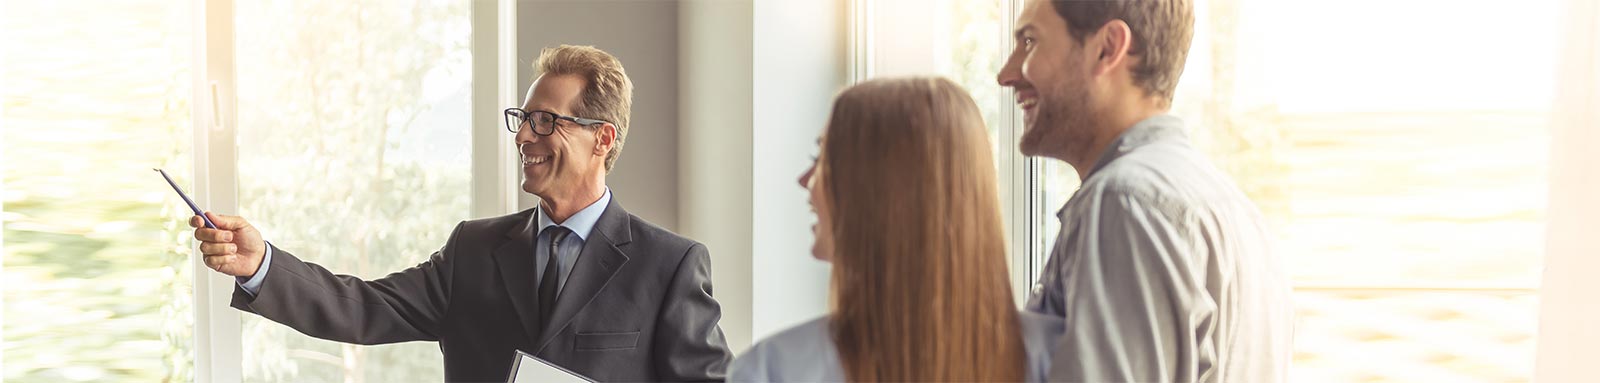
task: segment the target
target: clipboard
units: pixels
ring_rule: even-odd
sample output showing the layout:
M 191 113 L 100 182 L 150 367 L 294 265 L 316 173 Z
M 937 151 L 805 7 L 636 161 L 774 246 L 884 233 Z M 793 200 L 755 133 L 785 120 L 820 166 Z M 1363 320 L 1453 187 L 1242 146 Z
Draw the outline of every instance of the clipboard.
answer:
M 594 383 L 595 381 L 572 371 L 539 358 L 520 350 L 516 350 L 507 383 L 551 382 L 549 383 Z

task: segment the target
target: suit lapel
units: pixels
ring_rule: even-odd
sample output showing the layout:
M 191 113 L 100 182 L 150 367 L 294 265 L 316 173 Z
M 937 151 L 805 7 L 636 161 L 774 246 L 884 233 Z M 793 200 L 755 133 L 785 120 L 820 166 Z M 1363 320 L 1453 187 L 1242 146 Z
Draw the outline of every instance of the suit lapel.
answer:
M 530 214 L 520 225 L 514 225 L 506 234 L 509 239 L 493 251 L 493 256 L 512 304 L 527 335 L 527 339 L 536 340 L 540 335 L 540 331 L 535 320 L 539 317 L 539 307 L 536 293 L 537 289 L 537 279 L 533 241 L 537 232 L 533 223 L 534 216 Z
M 610 281 L 629 259 L 620 247 L 630 242 L 629 217 L 614 196 L 589 235 L 557 299 L 550 321 L 537 335 L 535 354 L 547 347 L 553 338 L 565 328 L 583 308 L 587 306 Z

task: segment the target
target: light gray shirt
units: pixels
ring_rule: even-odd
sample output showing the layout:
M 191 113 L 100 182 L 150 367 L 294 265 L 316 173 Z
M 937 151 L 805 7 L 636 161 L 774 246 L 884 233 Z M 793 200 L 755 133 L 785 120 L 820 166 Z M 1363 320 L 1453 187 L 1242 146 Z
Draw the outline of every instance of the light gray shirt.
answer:
M 1291 356 L 1293 315 L 1288 280 L 1269 244 L 1268 233 L 1259 210 L 1230 179 L 1191 146 L 1179 118 L 1163 114 L 1137 123 L 1108 146 L 1059 215 L 1061 230 L 1026 309 L 1064 318 L 1065 328 L 1058 345 L 1050 377 L 1051 381 L 1165 382 L 1285 382 Z
M 759 342 L 735 359 L 729 370 L 728 382 L 845 382 L 846 378 L 826 318 L 821 317 L 785 330 Z M 1060 336 L 1063 328 L 1060 318 L 1029 312 L 1021 312 L 1019 318 L 1026 358 L 1027 378 L 1029 382 L 1043 382 L 1050 367 L 1052 340 Z

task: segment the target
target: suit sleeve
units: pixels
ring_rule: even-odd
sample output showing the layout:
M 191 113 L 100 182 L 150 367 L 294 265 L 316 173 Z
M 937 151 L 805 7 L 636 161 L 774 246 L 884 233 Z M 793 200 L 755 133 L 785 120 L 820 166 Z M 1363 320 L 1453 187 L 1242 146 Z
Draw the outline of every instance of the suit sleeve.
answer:
M 254 297 L 236 285 L 231 306 L 242 311 L 251 312 L 314 337 L 340 342 L 369 345 L 421 340 L 436 341 L 449 304 L 452 268 L 450 255 L 463 226 L 458 225 L 443 249 L 434 253 L 426 262 L 369 282 L 349 275 L 335 274 L 316 264 L 304 262 L 283 249 L 275 248 L 269 272 Z
M 654 343 L 657 349 L 652 351 L 656 381 L 723 381 L 731 357 L 724 336 L 718 325 L 720 318 L 720 305 L 712 296 L 712 284 L 709 256 L 704 246 L 697 243 L 690 247 L 678 266 L 668 288 L 656 326 Z

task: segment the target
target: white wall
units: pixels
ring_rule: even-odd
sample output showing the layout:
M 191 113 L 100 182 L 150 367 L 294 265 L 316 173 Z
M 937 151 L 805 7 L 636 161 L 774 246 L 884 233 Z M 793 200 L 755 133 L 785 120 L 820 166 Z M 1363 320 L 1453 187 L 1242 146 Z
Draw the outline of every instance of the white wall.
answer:
M 594 45 L 620 59 L 635 85 L 632 124 L 622 155 L 608 181 L 619 201 L 632 213 L 708 245 L 713 263 L 714 293 L 724 312 L 720 324 L 733 351 L 740 352 L 752 343 L 752 136 L 752 4 L 750 0 L 523 0 L 518 2 L 519 85 L 523 90 L 532 83 L 532 63 L 541 48 L 562 44 Z M 531 207 L 535 199 L 525 194 L 520 207 Z
M 1568 0 L 1567 5 L 1566 45 L 1561 62 L 1560 77 L 1551 128 L 1551 159 L 1546 258 L 1540 293 L 1540 323 L 1535 380 L 1546 382 L 1585 381 L 1593 378 L 1594 345 L 1600 342 L 1600 302 L 1594 295 L 1600 284 L 1594 277 L 1600 270 L 1600 244 L 1594 240 L 1600 208 L 1600 160 L 1594 152 L 1594 144 L 1600 141 L 1600 111 L 1594 107 L 1600 103 L 1600 39 L 1600 4 L 1589 0 Z
M 828 267 L 810 256 L 810 227 L 814 220 L 803 192 L 796 180 L 809 163 L 816 148 L 815 141 L 827 118 L 833 97 L 847 82 L 845 2 L 838 0 L 811 0 L 807 1 L 757 1 L 753 9 L 753 109 L 754 115 L 753 154 L 753 239 L 756 251 L 753 255 L 754 304 L 752 330 L 755 338 L 759 339 L 790 326 L 826 312 Z
M 571 0 L 522 0 L 517 3 L 519 88 L 524 90 L 531 85 L 534 73 L 532 66 L 542 48 L 561 44 L 592 45 L 615 56 L 621 61 L 635 88 L 629 130 L 622 153 L 607 180 L 616 199 L 631 213 L 670 230 L 676 230 L 679 224 L 678 195 L 678 37 L 677 0 L 601 1 Z M 532 207 L 534 197 L 523 192 L 520 207 Z
M 683 0 L 679 6 L 679 106 L 679 192 L 680 234 L 696 239 L 709 246 L 713 261 L 714 294 L 723 307 L 721 326 L 733 351 L 741 352 L 751 344 L 752 287 L 752 152 L 752 3 L 748 0 Z
M 623 205 L 635 214 L 708 245 L 713 261 L 714 293 L 723 307 L 722 327 L 734 352 L 742 352 L 755 340 L 826 312 L 828 267 L 810 256 L 812 214 L 796 179 L 809 162 L 835 93 L 847 83 L 844 0 L 523 0 L 518 2 L 519 87 L 525 89 L 532 81 L 531 64 L 541 47 L 564 43 L 594 45 L 619 57 L 635 84 L 633 123 L 624 152 L 608 181 Z M 524 195 L 520 206 L 532 207 L 533 199 Z

